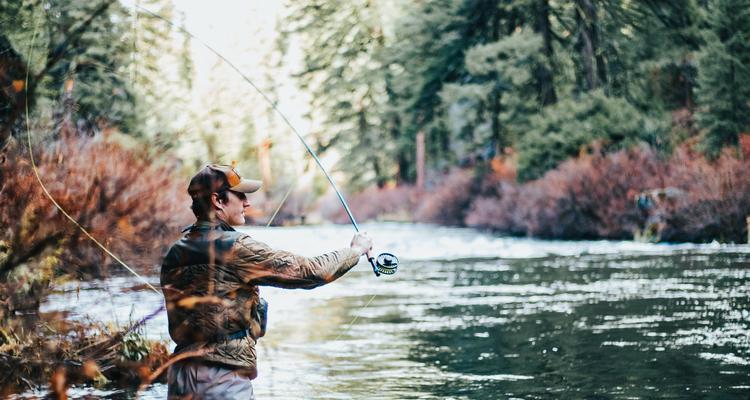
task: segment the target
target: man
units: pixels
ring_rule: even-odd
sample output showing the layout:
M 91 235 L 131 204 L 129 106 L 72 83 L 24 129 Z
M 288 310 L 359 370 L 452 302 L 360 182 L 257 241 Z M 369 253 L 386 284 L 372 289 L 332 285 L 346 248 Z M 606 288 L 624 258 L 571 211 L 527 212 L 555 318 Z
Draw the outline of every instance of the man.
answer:
M 177 343 L 176 356 L 188 357 L 171 366 L 168 375 L 168 394 L 170 398 L 212 399 L 253 399 L 251 380 L 257 376 L 255 344 L 265 332 L 266 302 L 260 298 L 258 285 L 310 289 L 333 281 L 356 265 L 360 257 L 372 249 L 372 240 L 364 234 L 356 234 L 348 247 L 313 258 L 308 258 L 272 248 L 231 227 L 245 223 L 244 209 L 250 206 L 245 194 L 256 192 L 262 182 L 242 178 L 232 166 L 211 164 L 203 168 L 191 179 L 188 190 L 193 202 L 192 208 L 197 220 L 169 250 L 162 265 L 161 282 L 167 307 L 170 337 Z

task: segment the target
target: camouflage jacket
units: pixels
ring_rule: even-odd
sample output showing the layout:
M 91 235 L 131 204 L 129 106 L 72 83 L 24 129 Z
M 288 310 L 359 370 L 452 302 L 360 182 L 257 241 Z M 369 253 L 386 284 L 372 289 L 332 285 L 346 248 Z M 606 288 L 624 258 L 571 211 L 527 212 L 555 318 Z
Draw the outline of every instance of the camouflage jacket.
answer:
M 258 285 L 266 285 L 287 288 L 310 289 L 333 281 L 357 264 L 360 255 L 349 247 L 312 258 L 303 257 L 285 251 L 275 250 L 222 222 L 215 223 L 199 221 L 184 231 L 184 236 L 170 248 L 163 262 L 161 272 L 161 284 L 166 303 L 170 336 L 178 344 L 177 353 L 200 353 L 203 360 L 242 369 L 242 373 L 254 378 L 257 374 L 255 345 L 261 331 L 257 307 L 260 300 Z M 227 335 L 249 328 L 251 336 L 235 339 L 226 339 Z

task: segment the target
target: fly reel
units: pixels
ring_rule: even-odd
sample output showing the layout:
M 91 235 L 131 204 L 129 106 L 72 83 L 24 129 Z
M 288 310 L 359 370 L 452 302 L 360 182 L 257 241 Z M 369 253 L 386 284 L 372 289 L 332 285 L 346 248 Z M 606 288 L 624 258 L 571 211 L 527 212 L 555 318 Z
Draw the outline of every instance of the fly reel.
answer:
M 375 257 L 370 257 L 368 260 L 372 266 L 374 272 L 376 276 L 380 277 L 380 274 L 389 275 L 395 274 L 397 270 L 398 264 L 398 258 L 394 255 L 390 253 L 382 253 L 377 256 L 377 260 Z

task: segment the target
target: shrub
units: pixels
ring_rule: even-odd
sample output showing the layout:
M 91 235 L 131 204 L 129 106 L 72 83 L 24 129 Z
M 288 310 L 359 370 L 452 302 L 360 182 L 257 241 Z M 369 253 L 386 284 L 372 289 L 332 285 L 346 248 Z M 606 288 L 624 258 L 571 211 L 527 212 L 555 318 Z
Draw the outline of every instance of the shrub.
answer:
M 576 239 L 591 238 L 630 238 L 643 218 L 633 204 L 632 195 L 659 183 L 663 174 L 658 156 L 652 150 L 632 150 L 603 155 L 599 152 L 567 161 L 537 180 L 520 185 L 506 181 L 500 182 L 497 189 L 499 201 L 492 201 L 492 197 L 480 197 L 473 202 L 471 211 L 467 216 L 466 222 L 468 226 L 484 227 L 503 231 L 512 234 L 525 234 L 539 237 Z
M 347 198 L 347 202 L 352 210 L 357 221 L 363 221 L 379 219 L 396 220 L 409 220 L 416 207 L 416 193 L 413 186 L 400 186 L 379 188 L 375 186 L 366 189 Z M 349 223 L 349 218 L 335 194 L 331 194 L 321 202 L 321 214 L 327 220 L 342 224 Z
M 750 177 L 746 172 L 750 167 L 750 160 L 740 160 L 727 150 L 713 162 L 683 146 L 677 149 L 670 159 L 664 159 L 651 148 L 643 147 L 604 155 L 597 152 L 566 161 L 537 180 L 521 184 L 492 176 L 486 177 L 484 193 L 473 200 L 465 221 L 468 226 L 497 230 L 508 234 L 563 239 L 582 239 L 591 238 L 628 239 L 653 223 L 654 240 L 703 242 L 714 240 L 744 242 L 747 237 L 747 218 L 750 214 Z M 645 192 L 665 195 L 663 199 L 655 199 L 651 210 L 640 210 L 635 203 L 635 196 Z
M 682 189 L 684 194 L 676 199 L 673 204 L 663 204 L 658 211 L 664 214 L 665 226 L 661 233 L 661 240 L 674 241 L 706 242 L 714 240 L 738 242 L 745 242 L 747 238 L 747 224 L 746 219 L 750 214 L 750 176 L 747 172 L 750 167 L 750 160 L 739 159 L 726 149 L 715 161 L 711 162 L 682 148 L 675 154 L 670 163 L 669 185 Z
M 166 343 L 146 339 L 140 331 L 125 333 L 99 323 L 69 321 L 54 315 L 43 315 L 38 324 L 45 328 L 30 331 L 21 339 L 15 334 L 24 330 L 19 327 L 6 325 L 0 328 L 0 359 L 7 370 L 0 382 L 0 393 L 6 395 L 26 389 L 48 385 L 55 398 L 66 398 L 65 393 L 71 384 L 106 385 L 124 387 L 131 387 L 143 382 L 145 376 L 168 361 L 170 352 Z M 165 373 L 160 380 L 165 380 Z
M 425 193 L 421 200 L 416 212 L 416 221 L 451 225 L 463 225 L 464 220 L 476 191 L 474 187 L 476 179 L 471 169 L 454 169 L 442 177 L 440 184 L 434 192 Z
M 165 248 L 180 233 L 178 228 L 190 222 L 189 199 L 185 194 L 186 181 L 175 176 L 176 167 L 172 162 L 155 160 L 143 155 L 145 151 L 128 147 L 109 136 L 86 137 L 70 136 L 34 148 L 40 177 L 52 196 L 73 218 L 111 251 L 133 267 L 144 269 L 158 264 Z M 103 276 L 115 261 L 110 258 L 68 220 L 45 196 L 23 149 L 10 150 L 2 167 L 3 180 L 0 189 L 0 199 L 3 205 L 0 211 L 0 241 L 3 247 L 0 252 L 0 283 L 5 313 L 20 308 L 36 308 L 51 279 L 60 274 Z
M 527 228 L 522 214 L 528 210 L 521 203 L 521 187 L 513 182 L 509 181 L 500 181 L 494 184 L 493 193 L 481 195 L 474 199 L 466 216 L 465 221 L 466 226 L 494 230 L 513 235 L 527 235 Z

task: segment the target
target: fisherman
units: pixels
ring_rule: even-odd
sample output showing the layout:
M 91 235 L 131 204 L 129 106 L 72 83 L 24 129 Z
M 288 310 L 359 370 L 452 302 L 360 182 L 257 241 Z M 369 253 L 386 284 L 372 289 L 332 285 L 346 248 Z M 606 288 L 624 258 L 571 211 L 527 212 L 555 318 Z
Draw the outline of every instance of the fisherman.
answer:
M 244 210 L 251 206 L 246 195 L 259 190 L 262 182 L 243 178 L 233 166 L 211 164 L 204 167 L 191 179 L 188 189 L 197 221 L 183 231 L 184 235 L 169 250 L 162 265 L 161 284 L 166 302 L 170 336 L 176 344 L 175 356 L 188 357 L 171 365 L 168 374 L 168 397 L 199 399 L 254 399 L 251 382 L 257 375 L 255 345 L 265 333 L 267 304 L 259 295 L 259 286 L 265 285 L 291 289 L 297 288 L 310 289 L 332 282 L 356 265 L 361 255 L 369 254 L 373 241 L 364 233 L 355 234 L 349 246 L 311 259 L 273 248 L 231 227 L 245 223 Z

